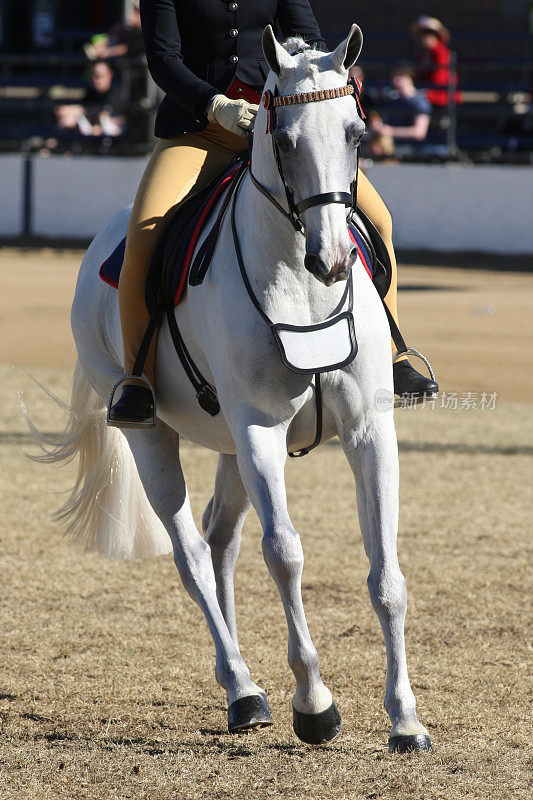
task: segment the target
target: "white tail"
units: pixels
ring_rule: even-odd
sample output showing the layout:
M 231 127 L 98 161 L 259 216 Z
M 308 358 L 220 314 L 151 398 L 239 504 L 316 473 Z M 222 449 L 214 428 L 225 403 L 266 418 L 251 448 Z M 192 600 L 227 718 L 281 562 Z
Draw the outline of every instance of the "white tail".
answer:
M 66 410 L 68 417 L 65 428 L 61 433 L 50 436 L 43 435 L 29 418 L 23 405 L 23 409 L 28 425 L 44 454 L 30 457 L 43 463 L 65 465 L 79 455 L 77 479 L 69 497 L 65 503 L 53 516 L 64 527 L 66 536 L 74 543 L 89 551 L 94 551 L 108 558 L 127 559 L 161 555 L 172 551 L 170 538 L 149 503 L 139 477 L 133 455 L 126 439 L 120 430 L 107 426 L 105 405 L 90 385 L 78 361 L 75 369 L 70 404 L 64 404 L 47 389 L 42 387 L 52 399 Z

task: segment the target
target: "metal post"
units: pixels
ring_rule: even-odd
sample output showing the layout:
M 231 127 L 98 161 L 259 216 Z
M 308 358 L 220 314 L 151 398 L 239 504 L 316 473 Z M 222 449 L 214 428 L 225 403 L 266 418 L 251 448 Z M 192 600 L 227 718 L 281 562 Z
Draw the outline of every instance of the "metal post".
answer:
M 23 193 L 22 202 L 23 206 L 22 210 L 23 216 L 23 236 L 32 236 L 32 224 L 33 180 L 33 157 L 28 153 L 24 161 L 23 176 Z
M 448 100 L 447 104 L 448 108 L 447 147 L 447 153 L 449 158 L 455 158 L 457 154 L 457 115 L 456 98 L 457 76 L 457 56 L 455 52 L 450 52 L 449 78 L 448 83 Z

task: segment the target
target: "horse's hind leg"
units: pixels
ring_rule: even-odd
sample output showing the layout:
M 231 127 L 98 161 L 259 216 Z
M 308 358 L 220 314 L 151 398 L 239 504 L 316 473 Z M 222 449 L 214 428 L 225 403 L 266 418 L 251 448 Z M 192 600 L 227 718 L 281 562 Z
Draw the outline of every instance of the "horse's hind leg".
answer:
M 238 470 L 236 456 L 220 454 L 216 477 L 214 494 L 205 510 L 202 522 L 204 533 L 211 550 L 211 555 L 215 577 L 218 602 L 230 633 L 237 647 L 238 642 L 234 595 L 234 571 L 240 548 L 242 526 L 251 505 Z
M 407 605 L 406 585 L 398 563 L 396 542 L 398 522 L 398 488 L 399 476 L 397 446 L 392 415 L 379 414 L 377 419 L 371 421 L 362 439 L 351 429 L 338 431 L 340 438 L 356 479 L 359 520 L 366 552 L 370 562 L 370 571 L 367 582 L 372 603 L 381 624 L 386 645 L 387 663 L 386 695 L 384 704 L 392 722 L 389 743 L 391 751 L 430 750 L 431 744 L 427 730 L 418 722 L 415 709 L 416 703 L 408 677 L 404 636 L 404 623 Z
M 155 430 L 148 433 L 132 429 L 125 432 L 134 456 L 140 477 L 151 505 L 165 527 L 172 541 L 175 562 L 185 589 L 202 610 L 210 630 L 215 645 L 216 659 L 215 675 L 218 682 L 226 691 L 228 705 L 228 723 L 231 732 L 271 724 L 271 715 L 262 689 L 250 679 L 248 668 L 232 637 L 221 612 L 216 593 L 216 584 L 209 546 L 197 530 L 193 518 L 179 458 L 179 438 L 175 432 L 158 420 Z

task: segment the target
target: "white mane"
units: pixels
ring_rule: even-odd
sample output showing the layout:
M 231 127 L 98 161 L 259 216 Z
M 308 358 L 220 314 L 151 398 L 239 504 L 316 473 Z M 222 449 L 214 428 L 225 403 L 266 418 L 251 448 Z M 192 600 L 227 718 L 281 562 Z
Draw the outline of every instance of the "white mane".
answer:
M 302 67 L 308 76 L 312 77 L 318 73 L 319 69 L 316 59 L 316 55 L 322 55 L 322 51 L 312 48 L 301 36 L 292 36 L 285 40 L 282 45 L 290 55 L 303 55 Z

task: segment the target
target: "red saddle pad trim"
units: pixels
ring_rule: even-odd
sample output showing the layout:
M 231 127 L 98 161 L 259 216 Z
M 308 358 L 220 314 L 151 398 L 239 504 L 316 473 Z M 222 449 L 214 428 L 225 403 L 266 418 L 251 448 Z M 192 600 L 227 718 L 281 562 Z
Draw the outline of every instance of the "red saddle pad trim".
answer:
M 359 244 L 353 234 L 351 229 L 349 227 L 349 234 L 352 242 L 356 244 L 358 251 L 359 256 L 371 280 L 373 280 L 372 272 L 370 266 L 367 262 L 367 260 L 359 245 Z
M 102 263 L 99 272 L 99 276 L 105 283 L 114 288 L 118 290 L 118 282 L 106 274 L 104 270 L 107 262 L 107 260 Z
M 233 170 L 222 180 L 214 190 L 208 199 L 205 206 L 192 234 L 183 263 L 178 286 L 174 298 L 174 306 L 178 305 L 183 296 L 186 286 L 193 255 L 205 222 L 214 206 L 222 194 L 232 181 L 240 167 L 238 163 Z

